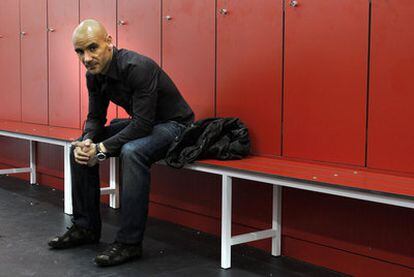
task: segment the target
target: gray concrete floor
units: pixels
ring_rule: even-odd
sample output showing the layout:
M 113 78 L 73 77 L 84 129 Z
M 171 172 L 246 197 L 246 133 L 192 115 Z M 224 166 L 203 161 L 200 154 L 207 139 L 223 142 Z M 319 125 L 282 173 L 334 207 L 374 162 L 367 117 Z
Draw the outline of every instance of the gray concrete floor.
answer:
M 100 245 L 86 246 L 68 250 L 49 250 L 47 244 L 48 239 L 65 231 L 70 224 L 70 217 L 63 213 L 63 192 L 37 185 L 32 186 L 26 182 L 15 178 L 2 176 L 0 180 L 0 276 L 118 276 L 225 276 L 344 276 L 335 272 L 304 263 L 285 257 L 276 258 L 265 252 L 246 246 L 233 246 L 232 268 L 227 270 L 220 269 L 220 242 L 219 238 L 180 226 L 154 219 L 149 219 L 144 244 L 144 254 L 142 259 L 112 268 L 99 268 L 93 263 L 93 259 L 97 252 L 113 241 L 119 218 L 119 212 L 102 205 L 103 229 L 102 237 Z

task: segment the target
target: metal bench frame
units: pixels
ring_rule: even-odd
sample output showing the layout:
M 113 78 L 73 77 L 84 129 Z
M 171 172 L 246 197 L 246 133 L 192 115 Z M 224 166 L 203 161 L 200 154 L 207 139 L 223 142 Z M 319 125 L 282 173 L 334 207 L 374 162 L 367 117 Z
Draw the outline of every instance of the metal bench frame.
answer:
M 260 240 L 267 238 L 272 238 L 272 246 L 271 255 L 276 256 L 281 256 L 281 230 L 282 188 L 287 187 L 333 195 L 350 198 L 414 209 L 414 197 L 405 196 L 358 189 L 343 186 L 339 186 L 307 181 L 287 178 L 279 176 L 235 169 L 225 167 L 199 163 L 185 166 L 186 170 L 187 169 L 220 175 L 222 176 L 222 204 L 221 227 L 221 267 L 226 269 L 231 267 L 231 246 L 248 242 Z M 235 236 L 231 236 L 232 212 L 232 178 L 247 180 L 269 184 L 273 186 L 272 213 L 272 228 L 265 230 L 255 232 L 251 232 Z
M 1 130 L 0 135 L 2 136 L 20 139 L 29 141 L 29 167 L 4 169 L 0 170 L 0 175 L 6 175 L 18 173 L 30 173 L 30 184 L 37 184 L 36 167 L 36 142 L 51 144 L 54 145 L 63 146 L 64 150 L 64 212 L 69 215 L 72 214 L 72 195 L 70 157 L 71 141 L 52 138 L 40 137 L 40 136 L 24 134 Z M 101 188 L 101 195 L 109 194 L 110 207 L 115 208 L 119 208 L 119 197 L 118 174 L 118 166 L 116 158 L 110 158 L 110 174 L 109 187 Z

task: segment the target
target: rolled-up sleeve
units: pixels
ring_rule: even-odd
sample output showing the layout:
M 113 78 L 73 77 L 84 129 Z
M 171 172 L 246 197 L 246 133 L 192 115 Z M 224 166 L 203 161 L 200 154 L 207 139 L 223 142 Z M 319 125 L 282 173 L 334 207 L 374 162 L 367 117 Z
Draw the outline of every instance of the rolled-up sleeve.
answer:
M 145 70 L 139 66 L 134 66 L 128 71 L 127 84 L 133 89 L 132 102 L 132 119 L 128 126 L 115 135 L 102 142 L 109 154 L 118 152 L 123 145 L 128 142 L 143 137 L 148 136 L 152 131 L 155 119 L 158 94 L 157 88 L 158 86 L 158 81 L 159 71 L 155 66 L 146 65 Z

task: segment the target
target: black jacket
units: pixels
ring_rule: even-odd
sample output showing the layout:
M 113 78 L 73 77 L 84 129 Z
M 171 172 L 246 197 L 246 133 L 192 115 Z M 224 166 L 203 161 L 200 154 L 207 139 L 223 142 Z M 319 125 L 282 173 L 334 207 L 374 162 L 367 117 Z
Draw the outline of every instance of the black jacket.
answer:
M 190 163 L 197 159 L 204 158 L 213 158 L 222 160 L 235 159 L 240 159 L 250 153 L 250 141 L 247 127 L 237 118 L 207 118 L 196 122 L 184 130 L 181 136 L 177 138 L 168 151 L 165 160 L 168 165 L 175 168 L 182 168 L 185 164 Z

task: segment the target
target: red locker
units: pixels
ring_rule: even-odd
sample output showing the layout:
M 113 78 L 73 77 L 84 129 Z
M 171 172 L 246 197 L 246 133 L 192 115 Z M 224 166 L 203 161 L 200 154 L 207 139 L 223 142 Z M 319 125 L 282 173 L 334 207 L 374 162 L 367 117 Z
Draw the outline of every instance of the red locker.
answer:
M 145 0 L 141 1 L 127 0 L 118 0 L 118 45 L 120 48 L 124 48 L 135 51 L 139 53 L 150 57 L 159 64 L 161 63 L 161 24 L 160 20 L 161 16 L 161 0 Z M 118 117 L 124 118 L 129 116 L 123 109 L 119 107 L 118 110 Z
M 80 3 L 80 21 L 87 19 L 93 19 L 97 20 L 102 23 L 105 27 L 107 31 L 112 37 L 115 46 L 117 42 L 116 15 L 116 8 L 117 10 L 116 0 L 81 0 Z M 85 67 L 81 64 L 81 126 L 86 119 L 88 111 L 88 94 L 85 77 L 86 72 Z M 110 103 L 107 116 L 108 122 L 112 119 L 117 117 L 117 109 L 116 104 Z
M 150 57 L 160 65 L 161 60 L 161 25 L 160 21 L 161 13 L 161 0 L 144 0 L 140 1 L 130 0 L 118 0 L 118 44 L 120 48 L 124 48 L 135 51 L 146 56 Z
M 49 62 L 49 121 L 50 125 L 74 128 L 80 128 L 80 99 L 79 74 L 80 67 L 78 58 L 74 50 L 71 39 L 74 28 L 79 24 L 79 6 L 78 1 L 74 1 L 48 0 Z
M 47 4 L 46 0 L 21 0 L 21 77 L 22 99 L 22 121 L 41 124 L 48 124 L 48 100 L 47 67 L 47 18 L 46 14 L 47 10 Z
M 192 1 L 194 0 L 165 0 L 163 3 L 163 17 L 162 21 L 163 33 L 163 48 L 162 46 L 163 68 L 175 83 L 194 111 L 197 119 L 214 116 L 215 87 L 215 5 L 214 1 L 206 0 Z
M 414 86 L 413 82 L 414 64 L 414 55 L 412 51 L 414 44 L 413 30 L 414 26 L 414 2 L 409 0 L 394 1 L 376 0 L 372 2 L 372 17 L 370 79 L 368 137 L 368 167 L 414 173 L 414 130 L 413 126 L 414 118 Z
M 1 86 L 0 101 L 0 118 L 3 119 L 21 121 L 21 101 L 20 78 L 20 21 L 19 2 L 14 0 L 4 0 L 0 2 L 0 82 Z
M 368 42 L 369 1 L 363 0 L 323 1 L 325 0 L 305 1 L 286 1 L 285 58 L 283 153 L 284 156 L 302 159 L 332 162 L 363 166 L 365 162 L 366 116 Z
M 253 153 L 269 156 L 280 155 L 281 141 L 281 100 L 282 78 L 282 0 L 265 0 L 257 1 L 253 4 L 248 0 L 217 0 L 217 116 L 237 116 L 248 125 L 253 145 Z

